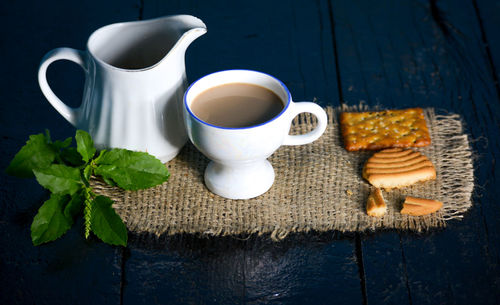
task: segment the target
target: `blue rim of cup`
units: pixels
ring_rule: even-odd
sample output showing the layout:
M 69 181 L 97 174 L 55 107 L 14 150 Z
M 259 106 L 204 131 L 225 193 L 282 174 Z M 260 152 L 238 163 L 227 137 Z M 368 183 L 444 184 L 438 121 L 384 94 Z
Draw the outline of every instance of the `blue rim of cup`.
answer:
M 291 101 L 291 95 L 288 89 L 284 83 L 275 77 L 271 75 L 266 73 L 253 70 L 243 69 L 232 69 L 228 70 L 224 70 L 211 73 L 200 78 L 191 84 L 186 91 L 184 95 L 184 105 L 191 117 L 192 117 L 202 124 L 219 129 L 234 130 L 250 129 L 265 125 L 279 118 L 287 109 Z M 224 127 L 211 124 L 202 120 L 195 115 L 188 106 L 187 101 L 187 97 L 188 93 L 193 86 L 201 80 L 212 75 L 231 71 L 238 71 L 251 72 L 261 74 L 271 78 L 278 82 L 285 91 L 287 96 L 286 104 L 280 113 L 275 116 L 271 119 L 265 122 L 255 125 L 244 127 Z M 238 83 L 236 80 L 234 83 Z

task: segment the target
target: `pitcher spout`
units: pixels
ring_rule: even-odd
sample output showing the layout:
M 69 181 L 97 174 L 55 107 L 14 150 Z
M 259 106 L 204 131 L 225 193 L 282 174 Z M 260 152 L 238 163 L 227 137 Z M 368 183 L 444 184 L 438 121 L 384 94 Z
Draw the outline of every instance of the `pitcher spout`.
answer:
M 182 25 L 184 32 L 180 38 L 178 42 L 183 49 L 185 50 L 193 41 L 207 32 L 206 25 L 200 19 L 193 16 L 187 15 L 179 15 L 174 17 L 179 20 Z
M 133 70 L 148 70 L 158 65 L 168 57 L 170 53 L 174 53 L 179 52 L 184 53 L 188 46 L 197 38 L 206 32 L 206 26 L 201 20 L 193 16 L 187 15 L 174 15 L 149 20 L 128 22 L 120 23 L 106 26 L 93 33 L 89 39 L 87 47 L 90 53 L 102 64 L 111 66 L 116 69 L 128 71 Z
M 183 58 L 186 51 L 190 44 L 196 39 L 207 32 L 206 25 L 199 18 L 189 15 L 175 15 L 159 18 L 158 19 L 157 27 L 163 27 L 163 31 L 169 33 L 174 44 L 169 51 L 165 54 L 163 59 L 158 63 L 160 64 L 163 62 L 165 66 L 171 61 L 166 58 L 172 58 L 172 60 L 178 60 L 179 56 Z

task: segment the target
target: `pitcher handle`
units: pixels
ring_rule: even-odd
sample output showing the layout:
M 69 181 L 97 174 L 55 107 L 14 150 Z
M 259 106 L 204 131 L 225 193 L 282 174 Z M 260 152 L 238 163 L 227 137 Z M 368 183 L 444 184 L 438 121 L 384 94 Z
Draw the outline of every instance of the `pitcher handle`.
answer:
M 310 102 L 296 102 L 298 103 L 291 102 L 290 106 L 292 108 L 290 112 L 291 120 L 296 116 L 301 113 L 311 113 L 317 118 L 318 124 L 315 129 L 305 134 L 297 135 L 287 135 L 283 144 L 286 145 L 301 145 L 310 143 L 316 140 L 323 134 L 326 129 L 328 120 L 325 110 L 317 104 Z
M 87 74 L 87 70 L 85 64 L 86 53 L 82 51 L 70 48 L 57 48 L 47 53 L 43 58 L 39 66 L 38 77 L 39 84 L 42 92 L 51 105 L 70 123 L 74 126 L 76 126 L 77 114 L 77 109 L 68 106 L 57 97 L 48 84 L 46 76 L 46 72 L 49 65 L 55 61 L 60 60 L 68 60 L 78 64 L 83 68 Z

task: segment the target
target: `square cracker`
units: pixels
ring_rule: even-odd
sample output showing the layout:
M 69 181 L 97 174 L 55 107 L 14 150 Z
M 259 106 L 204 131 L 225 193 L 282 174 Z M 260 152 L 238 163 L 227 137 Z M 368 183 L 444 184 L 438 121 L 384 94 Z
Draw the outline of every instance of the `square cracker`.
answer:
M 368 150 L 376 150 L 394 147 L 422 147 L 430 144 L 431 140 L 423 112 L 422 108 L 410 108 L 401 110 L 390 110 L 366 112 L 343 112 L 340 116 L 340 123 L 341 131 L 345 148 L 349 151 Z

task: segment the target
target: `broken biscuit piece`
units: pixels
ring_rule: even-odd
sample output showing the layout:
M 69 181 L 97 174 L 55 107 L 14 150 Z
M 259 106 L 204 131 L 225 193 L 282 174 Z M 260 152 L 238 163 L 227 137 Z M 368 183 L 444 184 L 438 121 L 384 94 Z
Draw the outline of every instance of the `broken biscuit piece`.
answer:
M 378 111 L 366 112 L 343 112 L 340 116 L 340 123 L 341 131 L 345 148 L 349 151 L 368 150 L 376 150 L 394 147 L 422 147 L 430 144 L 431 140 L 422 108 L 409 108 L 411 109 Z
M 405 214 L 413 216 L 420 216 L 430 214 L 435 212 L 439 210 L 443 206 L 442 202 L 435 200 L 419 198 L 408 196 L 404 200 L 402 211 L 401 209 L 401 214 Z
M 419 152 L 408 149 L 394 148 L 383 150 L 374 154 L 373 156 L 369 158 L 363 169 L 363 177 L 371 184 L 376 187 L 388 190 L 395 188 L 399 188 L 411 185 L 415 183 L 436 179 L 436 171 L 431 161 Z
M 383 216 L 386 212 L 387 210 L 387 206 L 383 197 L 382 192 L 379 188 L 373 188 L 367 200 L 366 209 L 368 215 L 370 216 L 379 217 Z

